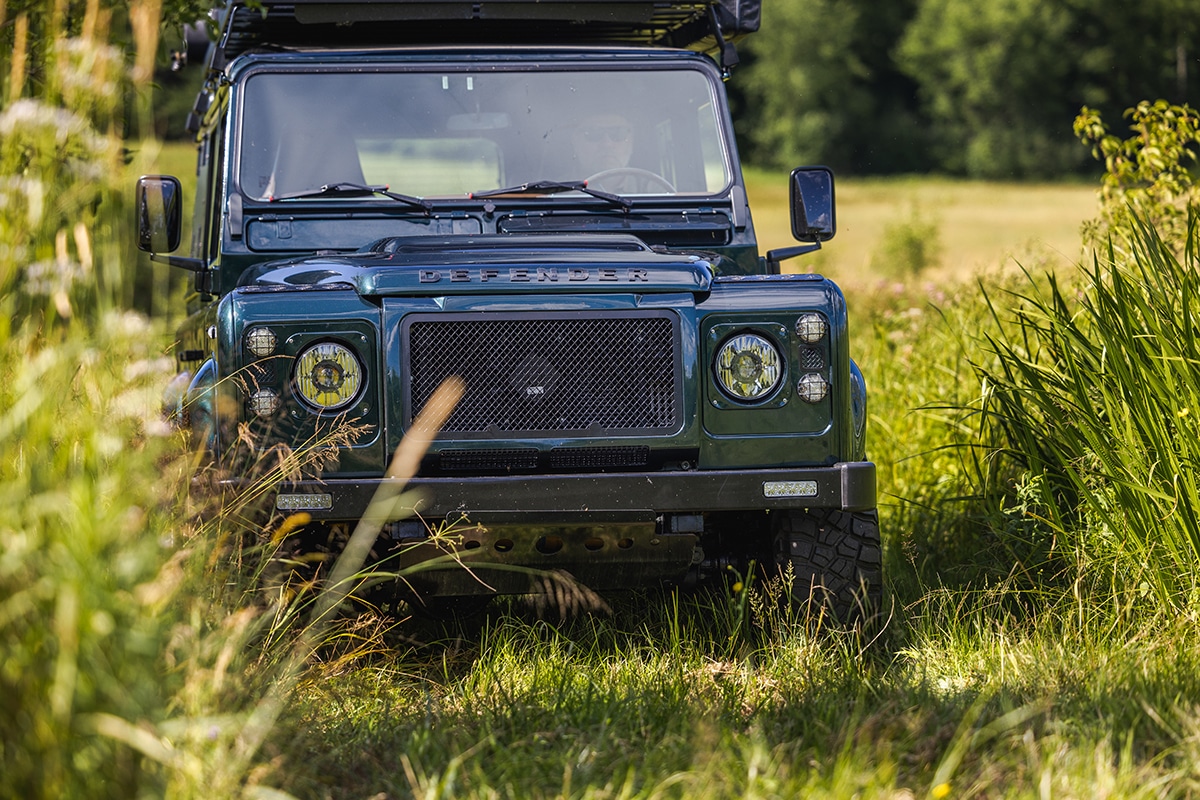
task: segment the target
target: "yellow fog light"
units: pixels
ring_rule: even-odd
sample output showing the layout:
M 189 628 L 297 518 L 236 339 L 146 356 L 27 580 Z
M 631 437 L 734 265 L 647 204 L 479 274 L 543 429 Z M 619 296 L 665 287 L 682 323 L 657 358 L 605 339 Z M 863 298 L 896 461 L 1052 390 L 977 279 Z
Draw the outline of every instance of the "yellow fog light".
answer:
M 334 342 L 324 342 L 306 349 L 297 360 L 294 371 L 295 386 L 301 398 L 319 410 L 336 410 L 351 404 L 356 398 L 362 385 L 363 376 L 361 364 L 349 348 Z
M 768 396 L 778 385 L 782 375 L 781 357 L 777 349 L 764 337 L 751 333 L 743 333 L 730 338 L 720 349 L 717 356 L 715 369 L 717 380 L 722 389 L 735 399 L 743 401 L 753 401 Z

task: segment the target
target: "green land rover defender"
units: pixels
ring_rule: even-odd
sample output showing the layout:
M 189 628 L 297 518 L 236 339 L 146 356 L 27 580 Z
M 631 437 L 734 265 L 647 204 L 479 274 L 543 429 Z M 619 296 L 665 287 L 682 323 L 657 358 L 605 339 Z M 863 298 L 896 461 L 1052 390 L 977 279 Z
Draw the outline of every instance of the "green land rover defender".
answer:
M 733 41 L 758 27 L 759 0 L 666 3 L 647 0 L 319 2 L 260 0 L 225 7 L 189 128 L 197 135 L 198 163 L 190 252 L 177 256 L 183 209 L 177 179 L 146 175 L 137 184 L 139 246 L 195 276 L 187 320 L 178 332 L 178 415 L 235 486 L 248 479 L 235 453 L 323 449 L 311 468 L 270 487 L 276 519 L 301 519 L 309 536 L 343 541 L 381 488 L 400 480 L 389 469 L 397 449 L 447 382 L 461 392 L 406 483 L 421 499 L 389 508 L 374 552 L 405 569 L 404 590 L 420 599 L 528 593 L 551 573 L 597 590 L 691 583 L 763 566 L 786 568 L 795 600 L 845 621 L 861 620 L 878 608 L 882 579 L 874 465 L 865 459 L 866 391 L 850 352 L 845 300 L 835 283 L 815 274 L 782 274 L 781 261 L 816 249 L 835 233 L 833 176 L 825 167 L 799 168 L 789 179 L 793 235 L 803 245 L 760 254 L 723 84 L 736 57 Z M 466 568 L 412 569 L 449 549 Z

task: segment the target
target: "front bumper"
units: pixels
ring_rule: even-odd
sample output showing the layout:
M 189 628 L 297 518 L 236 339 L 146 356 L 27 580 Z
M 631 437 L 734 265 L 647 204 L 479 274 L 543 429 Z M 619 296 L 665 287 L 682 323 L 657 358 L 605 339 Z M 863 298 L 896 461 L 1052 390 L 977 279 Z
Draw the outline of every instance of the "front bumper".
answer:
M 416 513 L 429 520 L 479 512 L 513 521 L 600 522 L 606 518 L 624 520 L 666 513 L 690 513 L 779 509 L 838 508 L 852 512 L 876 508 L 876 468 L 872 462 L 849 462 L 828 467 L 751 470 L 700 470 L 696 471 L 414 478 L 404 488 L 419 490 L 421 498 L 413 508 L 394 511 Z M 332 478 L 282 484 L 274 503 L 280 512 L 304 511 L 316 520 L 354 520 L 362 517 L 383 480 L 376 478 Z

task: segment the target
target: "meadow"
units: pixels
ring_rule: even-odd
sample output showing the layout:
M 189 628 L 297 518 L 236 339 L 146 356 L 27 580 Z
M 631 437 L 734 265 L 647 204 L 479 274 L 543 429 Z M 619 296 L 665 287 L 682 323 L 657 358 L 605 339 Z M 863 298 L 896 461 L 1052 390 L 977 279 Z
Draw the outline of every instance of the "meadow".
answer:
M 494 798 L 823 797 L 1189 797 L 1200 793 L 1200 596 L 1197 592 L 1200 357 L 1193 307 L 1200 292 L 1195 230 L 1166 242 L 1135 222 L 1113 231 L 1115 246 L 1083 259 L 1079 222 L 1099 213 L 1093 186 L 1001 186 L 928 179 L 839 183 L 841 233 L 812 265 L 843 282 L 851 306 L 853 350 L 870 387 L 869 456 L 879 464 L 887 581 L 885 621 L 867 632 L 816 628 L 780 599 L 783 587 L 751 577 L 707 592 L 652 592 L 608 598 L 612 612 L 545 617 L 523 600 L 497 602 L 483 615 L 441 624 L 395 613 L 334 614 L 343 595 L 269 580 L 285 531 L 248 528 L 238 498 L 220 505 L 202 491 L 207 476 L 160 413 L 159 396 L 172 371 L 168 318 L 126 312 L 128 179 L 117 145 L 76 130 L 80 169 L 54 173 L 62 120 L 40 107 L 19 118 L 7 107 L 0 174 L 20 175 L 31 152 L 47 156 L 41 194 L 13 181 L 3 184 L 0 347 L 0 605 L 0 797 Z M 758 231 L 775 247 L 786 176 L 752 176 Z M 171 154 L 143 141 L 129 170 L 149 171 Z M 46 196 L 54 213 L 29 213 Z

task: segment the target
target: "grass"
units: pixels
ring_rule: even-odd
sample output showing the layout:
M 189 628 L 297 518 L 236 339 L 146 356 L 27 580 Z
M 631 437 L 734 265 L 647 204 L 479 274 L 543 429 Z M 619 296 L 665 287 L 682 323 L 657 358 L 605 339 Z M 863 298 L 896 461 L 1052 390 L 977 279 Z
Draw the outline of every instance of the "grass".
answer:
M 882 797 L 975 796 L 1159 797 L 1195 789 L 1192 735 L 1200 654 L 1193 620 L 1166 620 L 1156 627 L 1114 631 L 1099 622 L 1055 614 L 1025 623 L 998 611 L 1003 598 L 932 592 L 906 611 L 887 637 L 869 647 L 833 632 L 815 637 L 787 629 L 728 651 L 728 621 L 712 617 L 724 598 L 639 597 L 618 607 L 613 617 L 548 626 L 515 609 L 491 615 L 467 640 L 436 641 L 308 686 L 276 733 L 282 787 L 302 797 L 660 797 Z

